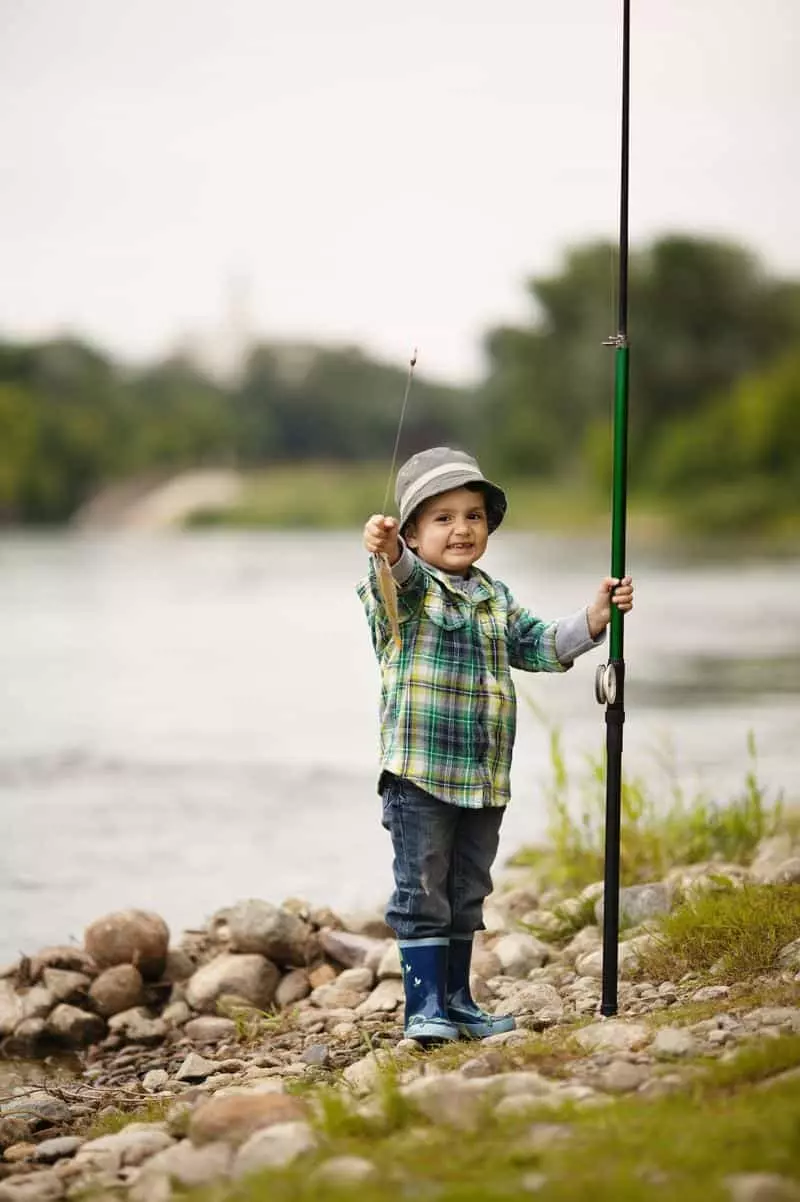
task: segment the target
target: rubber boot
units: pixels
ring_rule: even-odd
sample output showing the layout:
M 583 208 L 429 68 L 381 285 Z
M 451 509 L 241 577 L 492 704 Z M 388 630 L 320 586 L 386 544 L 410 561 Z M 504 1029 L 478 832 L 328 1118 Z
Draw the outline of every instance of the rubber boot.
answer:
M 398 940 L 405 996 L 405 1036 L 424 1044 L 433 1042 L 458 1040 L 459 1030 L 447 1017 L 445 997 L 449 938 L 424 938 L 413 940 Z
M 493 1034 L 513 1030 L 516 1025 L 513 1016 L 492 1015 L 482 1010 L 472 998 L 469 982 L 469 977 L 473 943 L 473 935 L 451 936 L 448 963 L 447 988 L 447 1015 L 450 1021 L 457 1026 L 461 1034 L 470 1039 L 481 1039 Z

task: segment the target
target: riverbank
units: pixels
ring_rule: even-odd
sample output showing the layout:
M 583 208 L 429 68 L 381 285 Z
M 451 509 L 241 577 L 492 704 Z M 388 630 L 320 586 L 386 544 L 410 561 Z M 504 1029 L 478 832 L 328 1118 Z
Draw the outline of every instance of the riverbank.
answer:
M 256 899 L 235 904 L 175 941 L 159 916 L 138 911 L 108 915 L 87 927 L 83 945 L 44 949 L 1 970 L 0 1025 L 3 1054 L 28 1060 L 26 1081 L 6 1062 L 6 1083 L 0 1092 L 0 1202 L 48 1202 L 84 1198 L 164 1202 L 183 1188 L 225 1202 L 358 1197 L 376 1202 L 414 1193 L 457 1202 L 533 1195 L 546 1199 L 714 1199 L 749 1202 L 800 1197 L 800 843 L 795 825 L 760 841 L 745 863 L 716 860 L 672 866 L 662 878 L 622 889 L 619 1016 L 599 1018 L 601 885 L 564 890 L 530 865 L 507 870 L 489 902 L 473 962 L 473 990 L 487 1009 L 516 1016 L 517 1030 L 476 1044 L 461 1043 L 424 1053 L 402 1036 L 402 988 L 396 945 L 379 915 L 346 916 L 293 899 L 278 907 Z

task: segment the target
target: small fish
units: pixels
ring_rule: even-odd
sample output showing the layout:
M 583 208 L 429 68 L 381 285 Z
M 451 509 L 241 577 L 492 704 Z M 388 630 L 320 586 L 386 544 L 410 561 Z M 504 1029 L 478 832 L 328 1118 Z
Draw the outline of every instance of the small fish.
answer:
M 399 615 L 397 599 L 397 585 L 391 570 L 388 557 L 385 553 L 379 553 L 375 555 L 378 586 L 395 645 L 400 650 L 402 643 L 399 626 Z

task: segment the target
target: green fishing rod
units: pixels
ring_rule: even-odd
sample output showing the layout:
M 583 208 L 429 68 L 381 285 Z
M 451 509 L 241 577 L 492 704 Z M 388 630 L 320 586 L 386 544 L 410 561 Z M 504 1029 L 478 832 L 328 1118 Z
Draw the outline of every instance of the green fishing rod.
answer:
M 606 706 L 606 794 L 602 985 L 601 1012 L 606 1017 L 617 1012 L 622 764 L 625 680 L 624 641 L 624 616 L 613 603 L 611 607 L 609 663 L 598 668 L 595 683 L 596 699 Z M 611 576 L 621 580 L 625 574 L 627 501 L 628 389 L 629 381 L 628 306 L 628 243 L 630 52 L 630 0 L 623 0 L 621 164 L 618 312 L 618 332 L 605 342 L 614 348 L 615 362 L 613 429 L 613 466 L 611 532 Z

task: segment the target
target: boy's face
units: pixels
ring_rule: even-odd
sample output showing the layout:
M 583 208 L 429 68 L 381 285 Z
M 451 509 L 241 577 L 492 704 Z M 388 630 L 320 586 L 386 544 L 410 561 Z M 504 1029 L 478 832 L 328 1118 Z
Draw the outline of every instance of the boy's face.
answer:
M 483 492 L 462 487 L 438 495 L 425 502 L 415 520 L 409 524 L 405 537 L 407 544 L 423 559 L 432 566 L 452 575 L 466 575 L 471 567 L 484 553 L 489 538 L 485 498 Z

